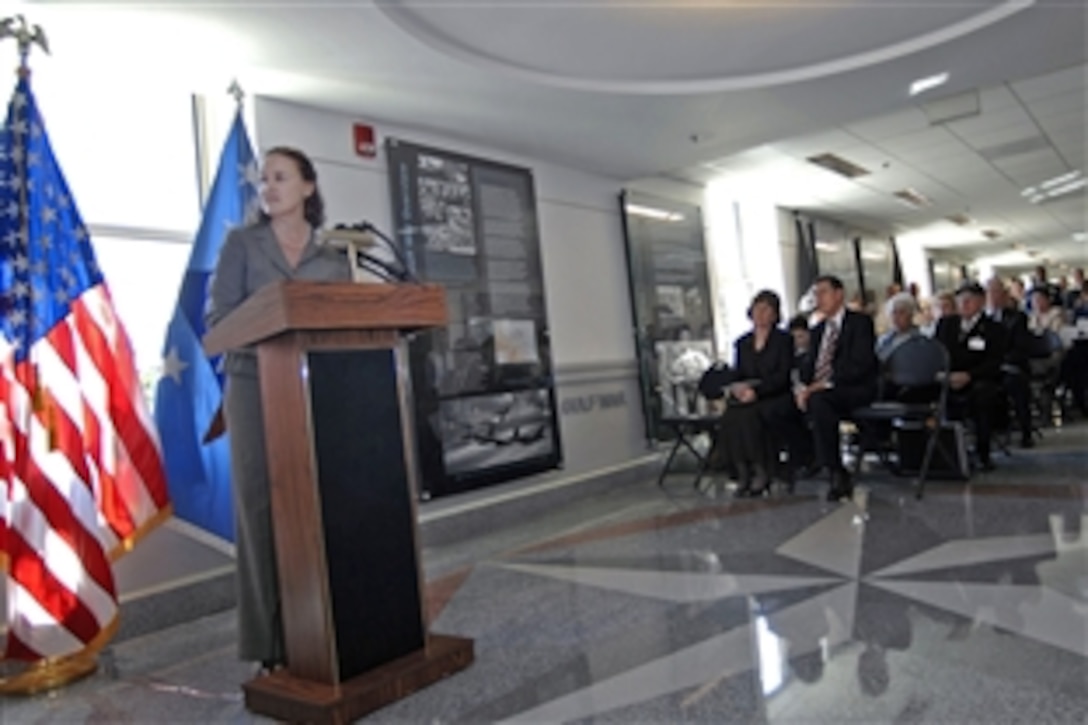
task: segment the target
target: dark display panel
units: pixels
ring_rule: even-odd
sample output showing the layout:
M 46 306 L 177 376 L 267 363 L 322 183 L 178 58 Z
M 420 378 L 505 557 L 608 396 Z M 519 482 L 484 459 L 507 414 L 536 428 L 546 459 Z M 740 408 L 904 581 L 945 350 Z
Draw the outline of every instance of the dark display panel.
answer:
M 391 139 L 386 143 L 393 210 L 393 232 L 416 278 L 446 286 L 450 322 L 446 328 L 416 335 L 409 345 L 424 496 L 438 496 L 557 467 L 561 460 L 533 178 L 529 170 Z

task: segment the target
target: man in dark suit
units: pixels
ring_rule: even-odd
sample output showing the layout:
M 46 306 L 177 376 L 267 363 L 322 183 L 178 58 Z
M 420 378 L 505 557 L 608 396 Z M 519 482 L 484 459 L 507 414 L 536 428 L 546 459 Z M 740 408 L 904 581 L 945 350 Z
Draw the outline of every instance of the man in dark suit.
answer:
M 952 392 L 950 407 L 962 409 L 958 413 L 970 415 L 976 426 L 976 448 L 982 470 L 993 470 L 990 454 L 991 421 L 1002 387 L 1001 376 L 1006 347 L 1006 336 L 1004 327 L 986 315 L 984 310 L 985 292 L 979 283 L 967 283 L 957 291 L 957 303 L 959 314 L 941 318 L 936 329 L 936 339 L 946 346 L 950 357 L 949 387 Z
M 818 278 L 814 286 L 817 306 L 823 320 L 813 329 L 810 349 L 800 368 L 801 385 L 795 393 L 796 405 L 806 414 L 812 429 L 817 465 L 828 467 L 831 477 L 831 487 L 828 494 L 829 502 L 851 497 L 853 490 L 852 481 L 840 457 L 839 423 L 853 410 L 871 402 L 876 396 L 878 364 L 874 353 L 875 335 L 873 321 L 869 316 L 846 309 L 843 283 L 837 277 L 826 275 Z
M 1031 425 L 1029 380 L 1030 376 L 1029 353 L 1031 346 L 1031 335 L 1029 331 L 1027 315 L 1017 308 L 1000 278 L 994 276 L 987 284 L 987 315 L 1004 327 L 1006 341 L 1002 377 L 1004 389 L 1012 400 L 1021 437 L 1021 447 L 1030 448 L 1034 445 Z

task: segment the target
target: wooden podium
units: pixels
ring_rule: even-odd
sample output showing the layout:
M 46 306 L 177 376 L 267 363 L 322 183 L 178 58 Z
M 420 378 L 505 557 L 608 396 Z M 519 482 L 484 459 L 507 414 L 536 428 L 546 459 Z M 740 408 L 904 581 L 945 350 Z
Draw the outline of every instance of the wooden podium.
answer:
M 427 634 L 415 507 L 418 478 L 407 351 L 402 332 L 446 324 L 445 294 L 440 286 L 283 282 L 263 288 L 206 334 L 203 344 L 209 355 L 243 347 L 257 347 L 287 663 L 286 669 L 244 683 L 245 706 L 254 712 L 289 721 L 342 723 L 351 721 L 470 665 L 474 656 L 472 639 Z

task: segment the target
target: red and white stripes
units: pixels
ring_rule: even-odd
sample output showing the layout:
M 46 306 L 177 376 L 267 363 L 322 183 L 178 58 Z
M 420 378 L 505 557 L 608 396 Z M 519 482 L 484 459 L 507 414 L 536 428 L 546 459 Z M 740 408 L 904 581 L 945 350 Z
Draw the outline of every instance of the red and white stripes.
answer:
M 37 342 L 25 361 L 16 365 L 10 349 L 4 357 L 0 389 L 2 395 L 3 499 L 0 503 L 0 534 L 8 560 L 8 657 L 31 660 L 75 654 L 95 642 L 113 627 L 117 614 L 117 599 L 110 561 L 170 511 L 156 430 L 147 411 L 127 337 L 115 316 L 107 291 L 99 284 L 72 303 L 70 314 Z

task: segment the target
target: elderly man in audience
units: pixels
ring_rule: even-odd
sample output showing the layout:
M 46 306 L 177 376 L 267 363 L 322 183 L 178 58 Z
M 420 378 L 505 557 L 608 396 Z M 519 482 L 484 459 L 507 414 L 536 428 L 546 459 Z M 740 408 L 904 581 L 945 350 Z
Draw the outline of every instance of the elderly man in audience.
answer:
M 1034 446 L 1029 401 L 1030 397 L 1029 384 L 1030 375 L 1029 352 L 1032 346 L 1031 334 L 1028 328 L 1027 315 L 1018 308 L 1001 279 L 995 276 L 987 284 L 987 314 L 1004 327 L 1006 338 L 1003 372 L 1003 385 L 1013 403 L 1023 448 L 1030 448 Z
M 906 341 L 921 334 L 914 321 L 917 308 L 916 299 L 909 292 L 900 292 L 889 298 L 886 304 L 886 314 L 888 321 L 888 330 L 879 337 L 876 344 L 875 353 L 881 364 L 886 363 L 896 349 Z
M 974 422 L 976 430 L 976 450 L 980 465 L 985 472 L 994 468 L 990 455 L 991 424 L 1002 386 L 1002 368 L 1006 347 L 1006 336 L 1003 326 L 986 315 L 984 310 L 985 292 L 979 283 L 967 283 L 961 287 L 956 296 L 958 314 L 940 318 L 935 337 L 948 349 L 950 360 L 949 386 L 954 393 L 954 401 L 957 414 L 969 416 Z

